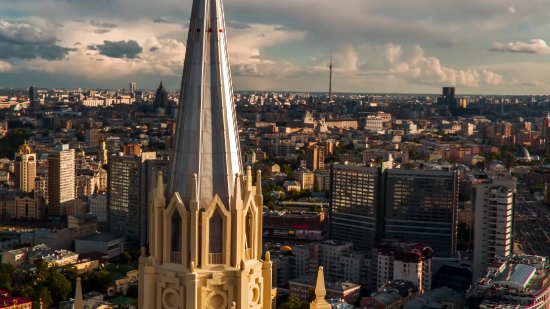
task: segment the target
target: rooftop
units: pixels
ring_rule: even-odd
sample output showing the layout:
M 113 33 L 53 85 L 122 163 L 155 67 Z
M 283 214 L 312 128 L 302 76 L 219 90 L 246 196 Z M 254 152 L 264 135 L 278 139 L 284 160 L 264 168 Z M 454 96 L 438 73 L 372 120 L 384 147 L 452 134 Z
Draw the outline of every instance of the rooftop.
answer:
M 360 285 L 348 282 L 329 282 L 324 284 L 327 290 L 342 292 L 349 290 L 352 290 L 360 288 Z M 299 278 L 291 279 L 289 283 L 300 284 L 315 287 L 317 280 L 317 276 L 304 276 Z
M 95 233 L 97 234 L 92 234 L 81 238 L 77 240 L 84 241 L 89 241 L 104 242 L 108 242 L 123 238 L 123 236 L 120 236 L 108 233 Z

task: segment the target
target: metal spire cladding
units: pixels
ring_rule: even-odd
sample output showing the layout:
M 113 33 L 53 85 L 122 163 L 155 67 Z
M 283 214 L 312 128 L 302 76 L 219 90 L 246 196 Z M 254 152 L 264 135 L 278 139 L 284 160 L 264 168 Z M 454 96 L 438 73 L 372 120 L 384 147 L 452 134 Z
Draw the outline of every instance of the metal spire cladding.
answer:
M 175 192 L 179 193 L 185 205 L 189 205 L 193 175 L 197 173 L 198 197 L 201 208 L 207 207 L 217 193 L 227 208 L 233 191 L 236 172 L 242 174 L 242 165 L 236 118 L 234 108 L 232 83 L 228 58 L 226 34 L 222 0 L 194 0 L 192 10 L 184 64 L 176 132 L 174 138 L 173 154 L 168 182 L 167 193 L 170 198 Z

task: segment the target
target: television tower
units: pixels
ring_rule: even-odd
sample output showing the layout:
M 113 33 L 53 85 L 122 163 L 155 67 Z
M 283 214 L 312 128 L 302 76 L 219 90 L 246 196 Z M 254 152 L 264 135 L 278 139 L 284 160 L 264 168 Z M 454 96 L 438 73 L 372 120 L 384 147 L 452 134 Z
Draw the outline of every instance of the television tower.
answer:
M 332 52 L 331 50 L 330 64 L 329 69 L 330 67 L 329 85 L 329 98 L 328 103 L 331 103 L 332 101 L 332 69 L 333 65 L 332 60 Z

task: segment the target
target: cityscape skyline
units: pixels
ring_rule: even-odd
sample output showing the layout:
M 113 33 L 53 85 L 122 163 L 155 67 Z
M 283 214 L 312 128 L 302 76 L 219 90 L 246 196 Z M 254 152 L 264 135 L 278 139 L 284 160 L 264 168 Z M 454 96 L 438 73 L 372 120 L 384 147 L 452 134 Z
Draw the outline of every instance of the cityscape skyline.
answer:
M 466 2 L 452 1 L 446 8 L 439 8 L 430 0 L 412 4 L 401 0 L 389 10 L 387 5 L 372 2 L 336 4 L 324 1 L 315 4 L 321 10 L 312 10 L 309 3 L 261 3 L 239 0 L 227 4 L 229 46 L 235 89 L 256 89 L 260 91 L 326 91 L 329 73 L 330 51 L 334 51 L 333 92 L 415 92 L 438 93 L 441 86 L 453 85 L 469 94 L 543 94 L 549 92 L 545 80 L 549 77 L 544 55 L 550 51 L 543 38 L 548 24 L 537 1 L 531 0 L 516 4 L 511 1 Z M 34 84 L 43 87 L 74 87 L 83 86 L 88 88 L 127 87 L 130 81 L 151 89 L 162 79 L 168 89 L 178 89 L 185 50 L 186 36 L 190 4 L 169 0 L 154 5 L 140 1 L 102 1 L 93 5 L 79 1 L 48 1 L 48 9 L 38 11 L 30 1 L 20 3 L 1 0 L 4 10 L 0 15 L 0 85 L 10 87 Z M 426 18 L 427 8 L 434 14 Z

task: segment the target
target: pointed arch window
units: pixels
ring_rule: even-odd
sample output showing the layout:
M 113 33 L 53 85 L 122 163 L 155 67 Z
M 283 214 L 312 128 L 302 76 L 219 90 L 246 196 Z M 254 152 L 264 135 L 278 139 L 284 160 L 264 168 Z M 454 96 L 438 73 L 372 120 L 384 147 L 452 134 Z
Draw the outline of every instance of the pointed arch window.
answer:
M 222 215 L 220 214 L 218 210 L 215 210 L 214 213 L 210 219 L 209 226 L 209 253 L 214 254 L 212 253 L 219 254 L 223 253 L 223 241 L 224 237 L 223 232 L 223 226 L 224 224 Z
M 250 211 L 248 211 L 245 220 L 245 258 L 248 259 L 252 259 L 252 253 L 253 235 L 252 231 L 253 225 L 253 217 Z
M 182 247 L 183 227 L 181 214 L 179 213 L 178 209 L 175 209 L 171 217 L 170 244 L 170 262 L 180 264 L 182 261 Z

